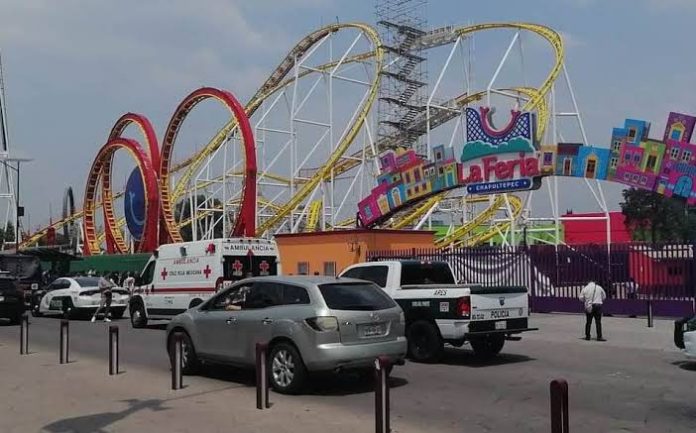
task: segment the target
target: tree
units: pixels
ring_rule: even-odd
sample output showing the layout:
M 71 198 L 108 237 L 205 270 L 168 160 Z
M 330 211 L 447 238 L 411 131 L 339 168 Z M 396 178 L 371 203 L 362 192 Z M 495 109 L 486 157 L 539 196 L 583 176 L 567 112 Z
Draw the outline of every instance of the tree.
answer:
M 207 216 L 198 221 L 198 226 L 199 240 L 201 235 L 201 230 L 208 224 L 212 224 L 219 219 L 222 208 L 222 202 L 217 199 L 212 199 L 212 203 L 209 202 L 205 207 L 219 209 L 221 211 L 212 212 Z M 180 201 L 176 204 L 174 212 L 175 220 L 178 222 L 188 221 L 191 216 L 191 209 L 189 199 L 185 199 Z M 180 233 L 184 241 L 188 242 L 193 240 L 193 234 L 192 225 L 189 223 L 180 228 Z M 214 238 L 223 238 L 223 231 L 222 222 L 218 221 L 213 230 Z M 199 206 L 207 199 L 202 195 L 197 195 L 196 200 Z
M 626 223 L 632 231 L 633 240 L 648 240 L 653 243 L 660 242 L 690 242 L 696 240 L 696 215 L 682 201 L 675 198 L 669 198 L 655 192 L 632 188 L 623 191 L 624 202 L 621 203 L 622 212 L 626 218 Z

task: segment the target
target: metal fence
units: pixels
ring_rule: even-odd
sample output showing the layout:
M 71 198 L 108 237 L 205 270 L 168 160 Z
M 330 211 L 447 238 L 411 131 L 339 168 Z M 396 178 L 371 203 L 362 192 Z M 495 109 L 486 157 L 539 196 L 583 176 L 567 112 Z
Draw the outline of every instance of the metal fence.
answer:
M 626 315 L 646 315 L 649 302 L 657 316 L 679 317 L 695 314 L 694 293 L 696 286 L 696 261 L 694 244 L 659 244 L 627 243 L 627 244 L 567 246 L 539 245 L 511 247 L 482 247 L 451 249 L 421 249 L 374 251 L 368 251 L 368 260 L 411 259 L 431 261 L 446 261 L 451 265 L 458 280 L 463 283 L 485 285 L 526 285 L 530 291 L 532 307 L 535 311 L 558 312 L 582 312 L 582 306 L 578 298 L 583 286 L 590 281 L 598 282 L 605 288 L 608 298 L 605 304 L 605 311 L 609 314 Z

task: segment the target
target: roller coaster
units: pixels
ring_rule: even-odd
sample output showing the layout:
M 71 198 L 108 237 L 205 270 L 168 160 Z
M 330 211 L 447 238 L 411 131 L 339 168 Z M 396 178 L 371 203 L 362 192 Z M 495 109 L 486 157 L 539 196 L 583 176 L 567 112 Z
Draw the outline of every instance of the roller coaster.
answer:
M 197 239 L 213 237 L 214 227 L 220 225 L 224 234 L 269 237 L 276 233 L 339 229 L 356 226 L 355 204 L 375 180 L 378 170 L 375 160 L 383 150 L 397 147 L 405 138 L 397 134 L 377 139 L 371 120 L 385 63 L 385 48 L 375 27 L 360 23 L 335 23 L 316 30 L 298 41 L 243 107 L 229 91 L 206 87 L 193 91 L 178 105 L 159 141 L 152 123 L 142 114 L 128 113 L 117 120 L 95 158 L 87 178 L 83 208 L 65 207 L 62 219 L 29 235 L 20 246 L 34 246 L 51 228 L 69 233 L 68 228 L 80 224 L 82 254 L 142 252 L 151 250 L 161 243 L 182 241 L 181 229 L 189 225 Z M 511 31 L 516 35 L 504 57 L 523 31 L 547 41 L 553 55 L 552 66 L 537 88 L 524 85 L 478 90 L 467 89 L 455 97 L 445 98 L 419 111 L 410 122 L 410 134 L 430 139 L 430 131 L 461 118 L 465 107 L 490 100 L 492 93 L 517 100 L 523 110 L 537 112 L 537 139 L 544 139 L 552 115 L 548 97 L 564 68 L 565 50 L 561 36 L 549 27 L 528 23 L 490 23 L 459 27 L 449 26 L 426 32 L 409 42 L 424 51 L 450 46 L 448 62 L 470 36 L 484 32 Z M 436 241 L 439 247 L 478 245 L 509 229 L 525 208 L 522 199 L 510 194 L 487 197 L 465 197 L 464 202 L 485 204 L 485 210 Z M 112 165 L 116 152 L 125 150 L 134 160 L 144 188 L 145 211 L 142 237 L 128 240 L 124 233 L 127 218 L 116 216 L 115 201 L 124 199 L 124 190 L 114 191 Z M 186 116 L 204 100 L 219 101 L 232 116 L 198 151 L 175 162 L 174 147 Z M 392 228 L 419 228 L 448 199 L 448 193 L 442 193 L 412 204 L 380 225 Z M 188 202 L 190 216 L 177 215 L 176 204 Z M 124 133 L 131 125 L 138 128 L 140 139 L 127 138 Z M 495 220 L 502 208 L 509 215 L 506 221 Z M 320 86 L 326 90 L 321 103 L 317 103 Z

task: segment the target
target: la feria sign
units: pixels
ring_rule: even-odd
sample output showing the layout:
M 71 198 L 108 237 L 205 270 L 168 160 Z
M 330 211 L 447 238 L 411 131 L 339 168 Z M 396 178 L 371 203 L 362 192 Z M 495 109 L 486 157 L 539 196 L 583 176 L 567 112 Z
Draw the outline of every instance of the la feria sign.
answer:
M 511 111 L 511 121 L 503 129 L 497 129 L 492 126 L 492 109 L 482 106 L 479 111 L 472 108 L 466 108 L 467 124 L 467 141 L 463 148 L 460 160 L 462 164 L 460 177 L 461 183 L 467 187 L 467 191 L 472 194 L 481 194 L 531 189 L 540 187 L 539 177 L 543 175 L 535 141 L 535 115 L 529 112 Z

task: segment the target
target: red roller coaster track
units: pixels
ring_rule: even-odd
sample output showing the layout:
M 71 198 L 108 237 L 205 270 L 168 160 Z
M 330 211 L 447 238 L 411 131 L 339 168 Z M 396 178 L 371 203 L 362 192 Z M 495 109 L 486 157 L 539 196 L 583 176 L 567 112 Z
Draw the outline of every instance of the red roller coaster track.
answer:
M 166 227 L 170 242 L 182 242 L 183 240 L 176 225 L 172 209 L 169 178 L 172 156 L 175 140 L 183 122 L 190 111 L 199 103 L 210 98 L 216 99 L 225 105 L 235 117 L 238 123 L 244 148 L 246 164 L 241 206 L 239 214 L 231 234 L 233 236 L 255 236 L 256 212 L 256 179 L 257 169 L 255 145 L 252 130 L 247 116 L 243 107 L 231 93 L 226 91 L 208 87 L 204 87 L 197 90 L 188 95 L 179 105 L 175 111 L 164 134 L 161 149 L 161 158 L 159 174 L 161 200 L 163 221 Z
M 134 159 L 143 179 L 145 190 L 146 213 L 142 239 L 138 247 L 138 252 L 151 251 L 157 247 L 157 226 L 159 211 L 159 194 L 156 173 L 152 165 L 150 158 L 137 141 L 123 138 L 114 138 L 106 143 L 99 151 L 93 163 L 88 176 L 84 199 L 84 210 L 83 219 L 85 240 L 83 250 L 84 256 L 98 253 L 100 249 L 95 226 L 95 213 L 97 189 L 106 167 L 111 165 L 114 153 L 121 149 L 126 150 Z M 116 224 L 116 220 L 105 220 L 104 225 L 114 228 Z
M 150 252 L 162 243 L 183 241 L 174 218 L 169 190 L 171 161 L 175 140 L 185 118 L 196 105 L 207 99 L 216 99 L 228 108 L 237 121 L 244 149 L 245 169 L 241 206 L 237 219 L 230 235 L 255 237 L 256 213 L 256 175 L 257 171 L 255 141 L 249 121 L 243 107 L 230 92 L 209 87 L 205 87 L 192 92 L 179 104 L 168 125 L 160 148 L 154 129 L 148 119 L 140 114 L 128 113 L 119 118 L 110 132 L 108 142 L 100 149 L 89 172 L 84 201 L 84 255 L 99 253 L 101 249 L 95 225 L 95 213 L 97 192 L 100 184 L 103 210 L 107 253 L 124 253 L 129 250 L 115 218 L 111 180 L 114 152 L 122 149 L 128 151 L 135 160 L 144 182 L 146 210 L 142 239 L 135 245 L 135 252 Z M 147 144 L 148 153 L 136 140 L 121 138 L 123 131 L 131 124 L 138 126 Z
M 124 130 L 131 124 L 136 125 L 145 139 L 149 153 L 149 157 L 153 168 L 158 167 L 160 162 L 160 153 L 158 141 L 153 127 L 151 123 L 145 116 L 134 113 L 127 113 L 117 120 L 112 129 L 109 135 L 109 140 L 121 137 Z M 113 155 L 111 161 L 103 166 L 102 185 L 102 202 L 104 217 L 104 221 L 116 221 L 113 209 L 113 198 L 111 184 L 111 174 L 113 159 Z M 105 224 L 106 244 L 106 249 L 107 253 L 125 253 L 129 249 L 120 230 L 116 227 L 110 224 Z

